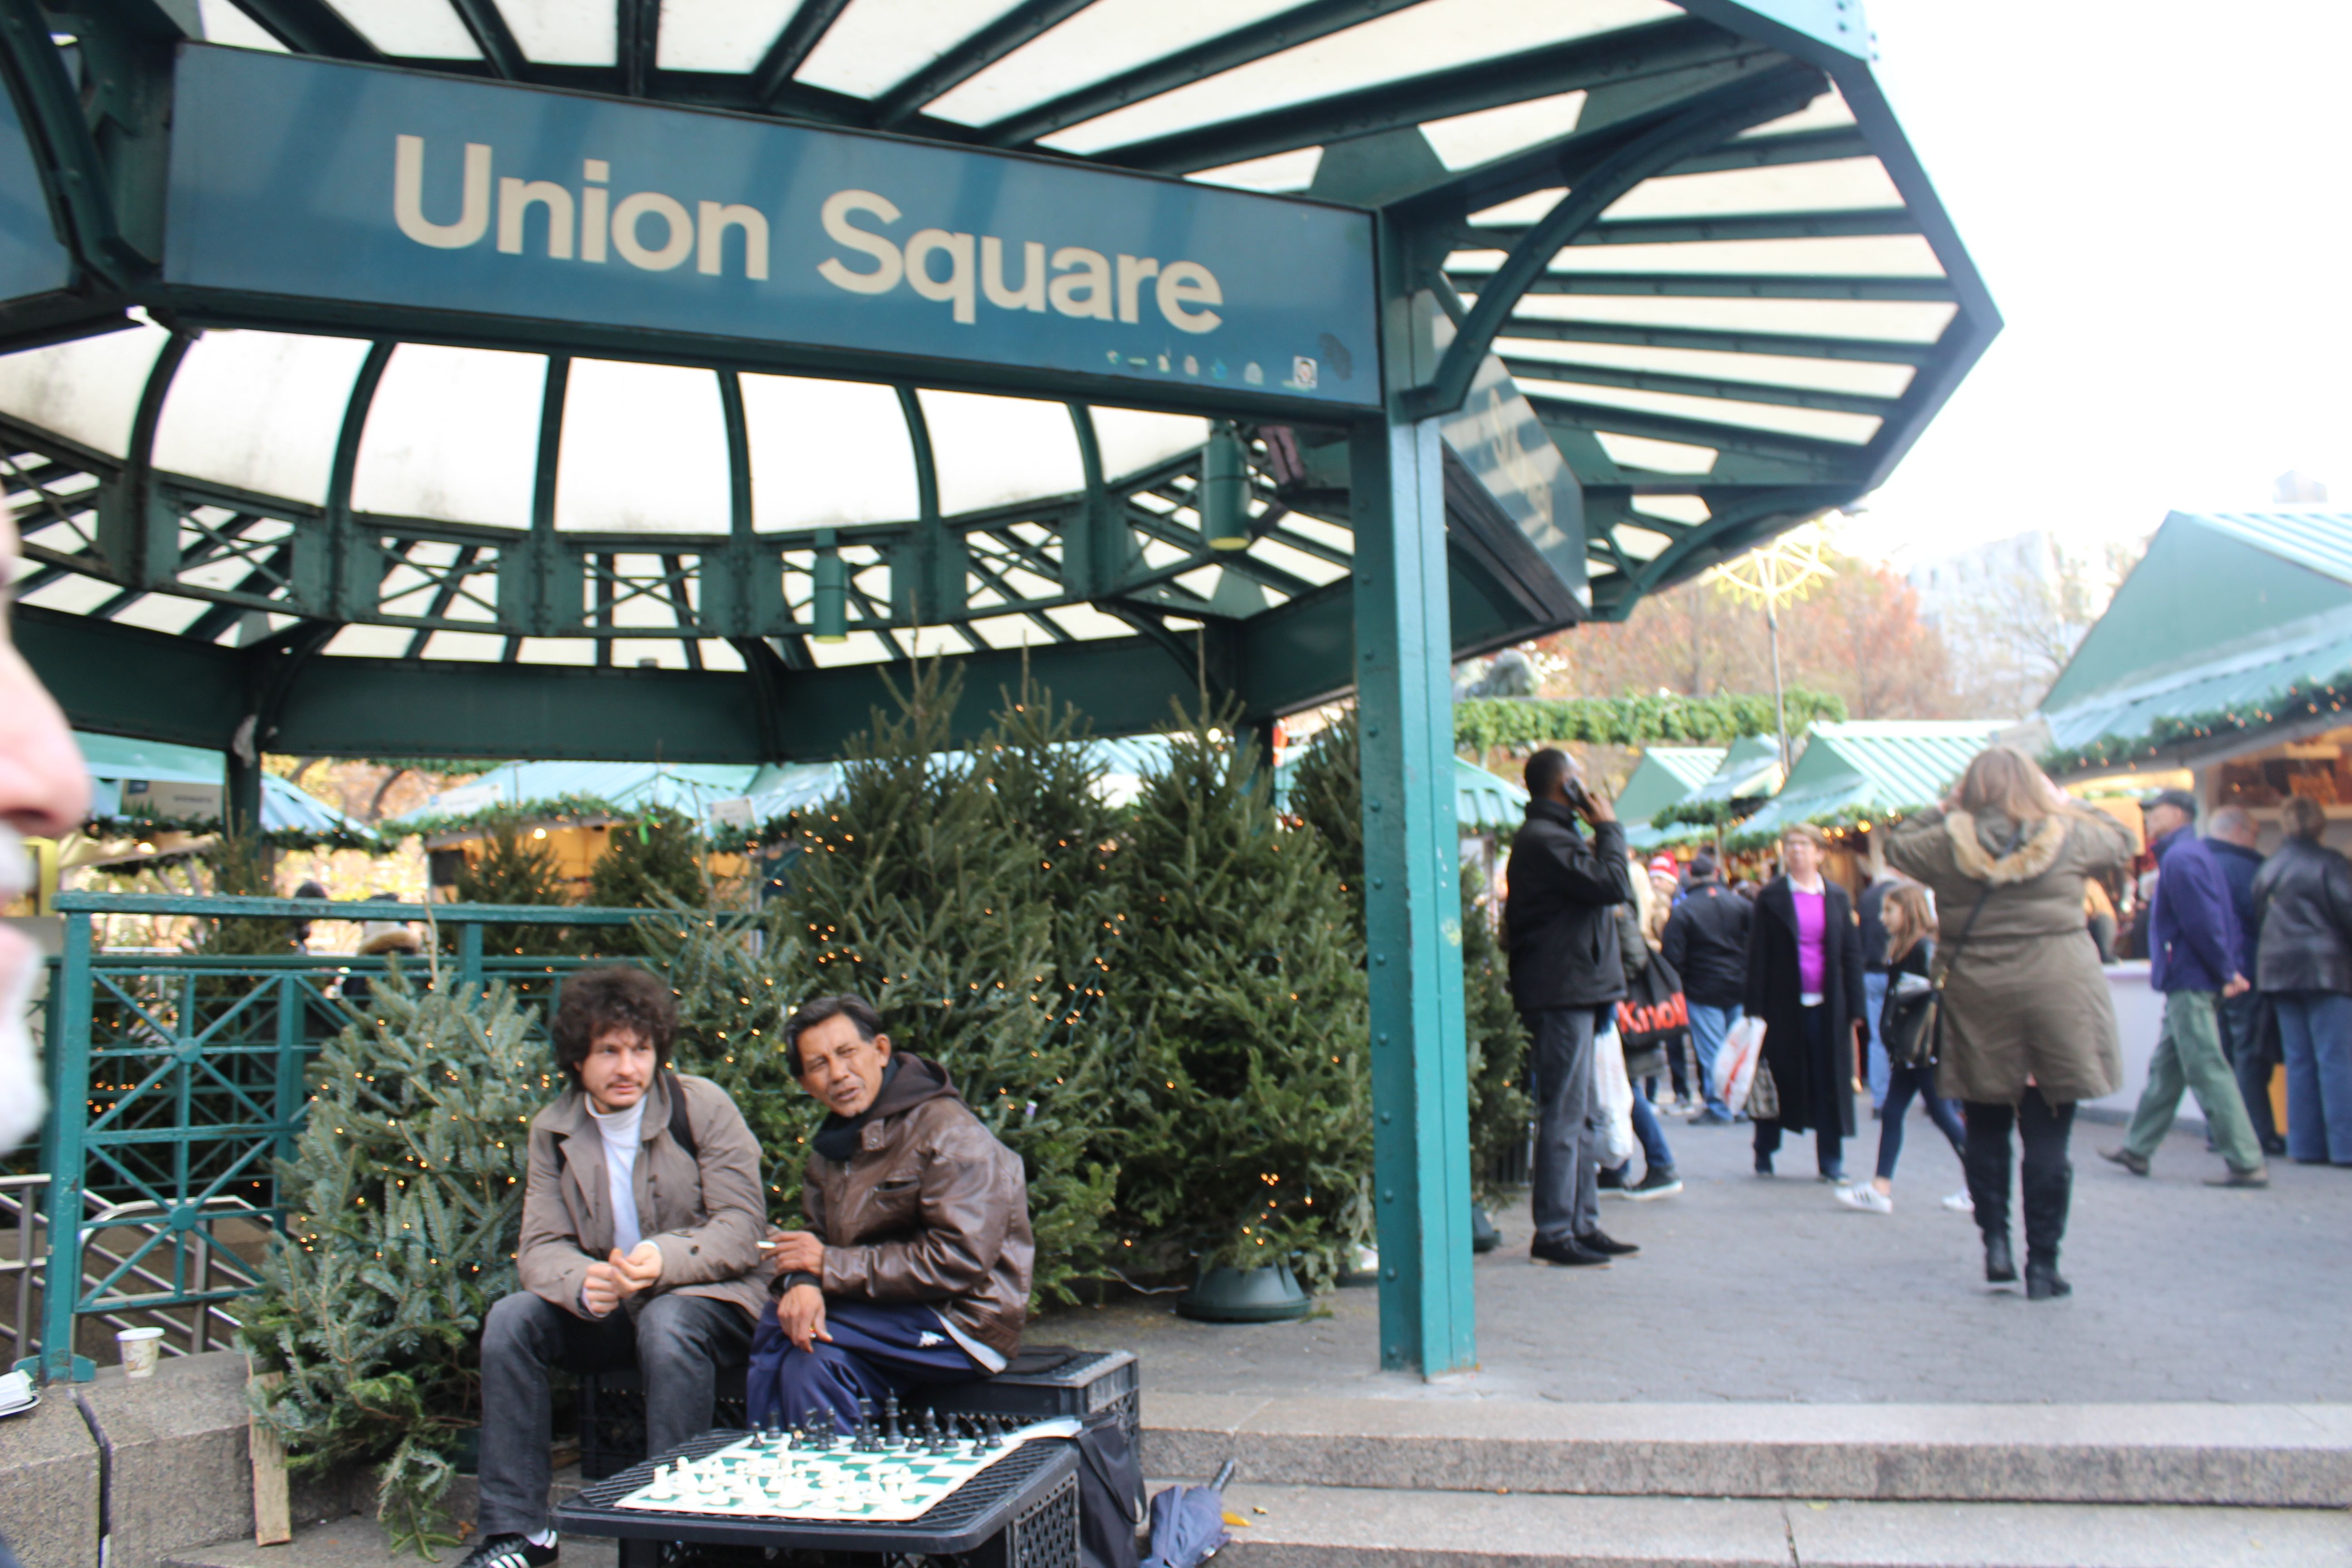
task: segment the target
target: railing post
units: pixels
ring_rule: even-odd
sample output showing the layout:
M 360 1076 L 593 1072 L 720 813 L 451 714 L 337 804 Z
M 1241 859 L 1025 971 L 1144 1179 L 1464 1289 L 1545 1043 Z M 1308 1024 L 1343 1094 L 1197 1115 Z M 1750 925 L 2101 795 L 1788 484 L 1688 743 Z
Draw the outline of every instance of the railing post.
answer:
M 68 914 L 58 978 L 60 993 L 54 1015 L 58 1026 L 46 1054 L 51 1110 L 42 1142 L 43 1163 L 48 1173 L 47 1256 L 44 1268 L 41 1348 L 37 1369 L 43 1382 L 88 1380 L 95 1375 L 94 1363 L 74 1354 L 74 1328 L 80 1292 L 85 1163 L 83 1138 L 87 1124 L 93 1002 L 91 915 Z
M 278 978 L 278 1022 L 276 1046 L 274 1117 L 279 1129 L 275 1143 L 274 1159 L 287 1161 L 293 1159 L 295 1139 L 304 1106 L 304 1078 L 302 1070 L 302 1026 L 308 1011 L 303 974 L 290 972 Z M 275 1171 L 270 1186 L 273 1207 L 277 1195 Z
M 483 980 L 483 926 L 478 920 L 462 922 L 459 928 L 459 976 L 461 986 L 479 988 Z

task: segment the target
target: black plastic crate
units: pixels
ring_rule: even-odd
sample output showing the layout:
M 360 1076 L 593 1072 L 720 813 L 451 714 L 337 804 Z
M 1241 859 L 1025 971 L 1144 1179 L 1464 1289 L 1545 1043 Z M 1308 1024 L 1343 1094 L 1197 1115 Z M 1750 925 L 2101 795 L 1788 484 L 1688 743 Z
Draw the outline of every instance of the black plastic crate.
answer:
M 943 1412 L 1013 1415 L 1027 1421 L 1069 1415 L 1082 1420 L 1114 1408 L 1134 1452 L 1140 1430 L 1139 1363 L 1133 1353 L 1126 1351 L 1083 1351 L 1059 1345 L 1025 1347 L 1001 1373 L 974 1382 L 914 1391 L 913 1401 Z
M 1129 1351 L 1092 1352 L 1056 1346 L 1025 1348 L 1000 1374 L 971 1383 L 928 1390 L 928 1404 L 941 1412 L 1010 1415 L 1033 1420 L 1066 1415 L 1082 1419 L 1115 1408 L 1133 1452 L 1139 1439 L 1139 1363 Z M 583 1479 L 595 1480 L 614 1476 L 645 1458 L 644 1396 L 640 1373 L 632 1370 L 581 1377 L 578 1409 Z M 720 1373 L 715 1418 L 719 1426 L 747 1426 L 744 1371 L 740 1368 Z M 926 1400 L 926 1391 L 917 1390 L 908 1402 L 919 1409 Z
M 1077 1458 L 1074 1444 L 1048 1440 L 1025 1443 L 911 1522 L 785 1521 L 620 1509 L 616 1503 L 651 1479 L 651 1466 L 643 1461 L 583 1489 L 557 1507 L 552 1523 L 563 1534 L 618 1537 L 624 1568 L 652 1563 L 719 1568 L 811 1558 L 892 1561 L 908 1554 L 955 1558 L 969 1568 L 1079 1568 Z M 743 1437 L 741 1430 L 708 1433 L 664 1457 L 702 1457 Z

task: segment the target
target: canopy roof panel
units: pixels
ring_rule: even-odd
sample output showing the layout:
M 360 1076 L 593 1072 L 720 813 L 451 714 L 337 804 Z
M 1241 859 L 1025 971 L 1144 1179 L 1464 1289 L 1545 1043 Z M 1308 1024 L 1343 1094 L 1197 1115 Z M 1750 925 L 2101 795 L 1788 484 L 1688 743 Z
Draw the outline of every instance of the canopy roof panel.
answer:
M 211 745 L 266 710 L 271 746 L 320 750 L 373 724 L 368 752 L 632 756 L 740 762 L 826 755 L 880 691 L 878 667 L 941 652 L 972 660 L 976 702 L 1023 661 L 1113 731 L 1146 727 L 1202 689 L 1270 715 L 1348 689 L 1353 538 L 1345 428 L 1219 410 L 1202 394 L 1099 407 L 947 374 L 891 380 L 793 352 L 719 360 L 650 334 L 559 350 L 460 321 L 377 327 L 348 311 L 263 320 L 155 287 L 135 222 L 116 237 L 59 183 L 51 204 L 87 277 L 75 299 L 1 308 L 0 470 L 27 530 L 25 643 L 84 723 Z M 1380 216 L 1388 289 L 1415 295 L 1434 324 L 1425 383 L 1389 369 L 1394 412 L 1446 420 L 1454 641 L 1467 655 L 1633 605 L 1879 483 L 1999 328 L 1999 318 L 1873 78 L 1844 1 L 1207 0 L 1183 7 L 1121 0 L 199 0 L 209 42 L 903 137 L 1314 198 Z M 1562 479 L 1531 515 L 1511 423 L 1455 418 L 1474 384 L 1556 449 Z M 1204 449 L 1239 443 L 1244 547 L 1216 549 L 1200 508 Z M 126 191 L 157 176 L 162 138 L 106 135 L 89 169 Z M 32 96 L 26 116 L 50 146 L 75 141 L 64 98 Z M 141 0 L 124 31 L 152 43 L 184 9 Z M 173 701 L 134 675 L 168 657 L 193 686 Z M 84 68 L 82 56 L 13 61 L 20 79 Z

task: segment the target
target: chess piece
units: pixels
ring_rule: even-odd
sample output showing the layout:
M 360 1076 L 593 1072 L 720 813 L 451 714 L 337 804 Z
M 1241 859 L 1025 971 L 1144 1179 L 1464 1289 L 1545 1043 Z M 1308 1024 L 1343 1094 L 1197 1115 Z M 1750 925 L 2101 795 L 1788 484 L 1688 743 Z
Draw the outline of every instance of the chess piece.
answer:
M 858 1401 L 858 1417 L 853 1447 L 860 1451 L 871 1451 L 875 1447 L 874 1408 L 871 1400 L 862 1397 Z
M 899 1404 L 896 1394 L 886 1396 L 884 1406 L 885 1447 L 895 1449 L 902 1446 Z

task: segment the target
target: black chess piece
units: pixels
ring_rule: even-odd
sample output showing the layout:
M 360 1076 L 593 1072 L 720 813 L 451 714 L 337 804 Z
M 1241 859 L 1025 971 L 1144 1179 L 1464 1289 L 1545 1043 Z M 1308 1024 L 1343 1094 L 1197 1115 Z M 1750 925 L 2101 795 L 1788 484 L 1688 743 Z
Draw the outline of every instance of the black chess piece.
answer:
M 884 1447 L 894 1449 L 903 1446 L 899 1403 L 896 1394 L 886 1395 L 884 1405 Z
M 862 1449 L 870 1447 L 870 1439 L 874 1432 L 874 1406 L 869 1399 L 862 1397 L 858 1400 L 858 1418 L 855 1434 L 856 1447 Z

